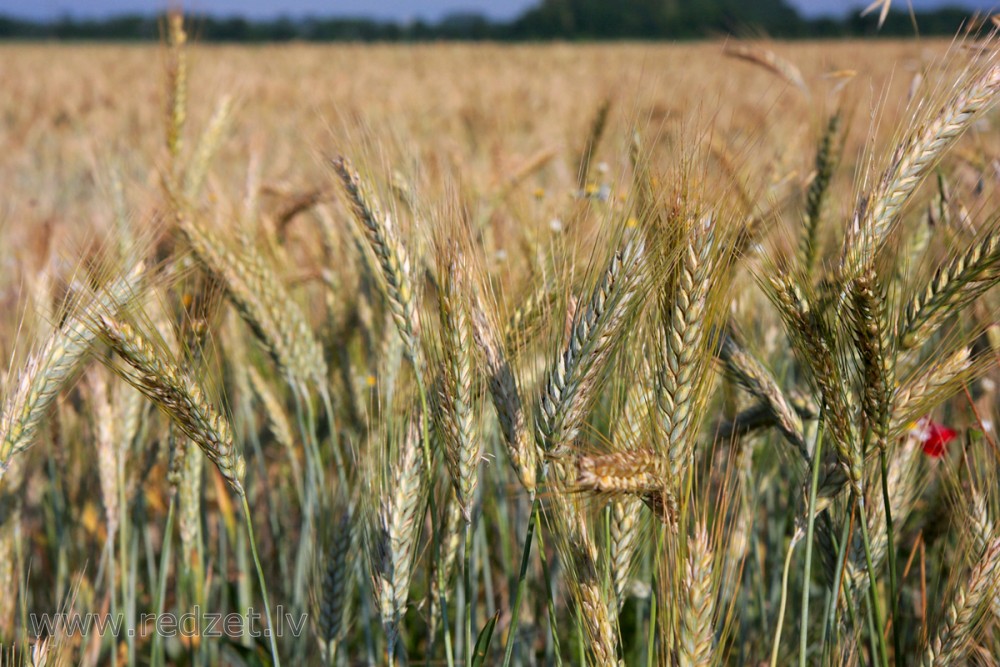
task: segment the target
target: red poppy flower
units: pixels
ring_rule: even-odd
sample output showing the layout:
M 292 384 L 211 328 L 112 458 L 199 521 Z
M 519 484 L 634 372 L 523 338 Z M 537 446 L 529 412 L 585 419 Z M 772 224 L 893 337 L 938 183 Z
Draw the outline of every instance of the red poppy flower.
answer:
M 934 458 L 941 458 L 946 452 L 947 446 L 957 435 L 956 431 L 944 425 L 928 420 L 921 432 L 922 448 L 925 454 Z

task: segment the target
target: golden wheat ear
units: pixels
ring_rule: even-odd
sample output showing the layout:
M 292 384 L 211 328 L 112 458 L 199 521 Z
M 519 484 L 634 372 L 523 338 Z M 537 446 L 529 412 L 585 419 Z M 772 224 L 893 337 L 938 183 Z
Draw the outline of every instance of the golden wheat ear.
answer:
M 92 326 L 93 319 L 100 313 L 115 313 L 133 304 L 142 290 L 145 265 L 140 263 L 127 272 L 112 279 L 72 304 L 62 321 L 43 343 L 41 347 L 30 356 L 6 398 L 0 418 L 0 481 L 13 458 L 31 445 L 46 414 L 61 391 L 77 376 L 97 342 L 98 333 Z
M 402 427 L 384 433 L 382 446 L 368 466 L 369 484 L 379 492 L 368 500 L 365 537 L 376 605 L 386 637 L 389 663 L 393 664 L 402 621 L 406 611 L 417 550 L 421 522 L 428 491 L 426 483 L 421 417 L 411 417 L 401 420 Z
M 897 147 L 875 187 L 861 198 L 852 218 L 844 243 L 840 269 L 841 279 L 846 283 L 853 281 L 875 262 L 888 237 L 898 226 L 902 210 L 934 164 L 964 133 L 976 119 L 996 104 L 1000 90 L 1000 64 L 990 57 L 986 62 L 970 66 L 937 113 L 914 124 Z

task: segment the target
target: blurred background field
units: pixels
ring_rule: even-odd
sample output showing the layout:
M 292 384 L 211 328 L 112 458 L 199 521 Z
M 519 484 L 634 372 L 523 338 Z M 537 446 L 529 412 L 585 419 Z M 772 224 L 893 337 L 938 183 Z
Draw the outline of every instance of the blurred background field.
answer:
M 485 198 L 540 151 L 552 156 L 513 196 L 546 214 L 556 214 L 577 185 L 575 158 L 596 111 L 606 99 L 614 99 L 607 141 L 600 156 L 614 177 L 625 169 L 628 129 L 641 124 L 654 159 L 666 159 L 706 138 L 754 188 L 809 174 L 812 147 L 828 115 L 845 101 L 858 111 L 858 125 L 878 114 L 872 129 L 884 143 L 899 127 L 915 77 L 931 82 L 942 76 L 950 40 L 769 44 L 800 69 L 810 95 L 760 68 L 724 55 L 726 43 L 496 46 L 459 44 L 394 46 L 194 46 L 190 51 L 191 124 L 203 126 L 222 93 L 233 97 L 236 119 L 211 173 L 221 189 L 236 194 L 243 188 L 249 159 L 259 160 L 262 183 L 297 190 L 329 186 L 327 159 L 351 146 L 377 138 L 394 150 L 405 150 L 410 161 L 457 172 L 468 189 Z M 136 216 L 155 213 L 157 172 L 163 165 L 163 49 L 154 46 L 0 45 L 5 65 L 0 77 L 4 89 L 2 138 L 5 158 L 1 164 L 7 234 L 32 233 L 37 225 L 54 225 L 60 233 L 41 237 L 56 242 L 110 222 L 108 169 L 121 169 Z M 842 175 L 834 187 L 850 188 L 868 126 L 848 134 Z M 548 193 L 543 203 L 533 204 L 537 187 Z

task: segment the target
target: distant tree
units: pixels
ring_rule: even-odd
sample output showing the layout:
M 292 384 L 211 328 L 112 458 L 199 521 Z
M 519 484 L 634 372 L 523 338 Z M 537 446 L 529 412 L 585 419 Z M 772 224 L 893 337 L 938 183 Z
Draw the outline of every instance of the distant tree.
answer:
M 616 2 L 601 0 L 544 0 L 541 4 L 529 10 L 513 23 L 513 35 L 526 38 L 548 38 L 564 36 L 587 39 L 691 37 L 753 29 L 786 35 L 803 33 L 803 23 L 796 11 L 783 0 L 631 0 Z

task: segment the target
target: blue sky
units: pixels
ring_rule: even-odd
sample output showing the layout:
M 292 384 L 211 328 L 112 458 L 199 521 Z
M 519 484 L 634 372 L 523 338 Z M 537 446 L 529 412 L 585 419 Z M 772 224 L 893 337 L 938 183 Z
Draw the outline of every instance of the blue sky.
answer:
M 222 15 L 244 15 L 254 18 L 268 18 L 284 13 L 291 16 L 313 15 L 365 15 L 387 19 L 404 20 L 414 18 L 435 19 L 454 11 L 472 10 L 499 19 L 511 18 L 538 0 L 285 0 L 281 2 L 273 0 L 187 0 L 182 4 L 189 12 Z M 38 19 L 52 18 L 68 13 L 80 17 L 98 17 L 129 12 L 153 13 L 177 2 L 161 0 L 0 0 L 0 13 Z M 788 0 L 807 15 L 844 13 L 846 7 L 867 4 L 867 0 Z M 911 0 L 916 8 L 935 7 L 950 4 L 985 10 L 1000 8 L 1000 0 Z M 906 0 L 893 0 L 896 5 L 905 6 Z

